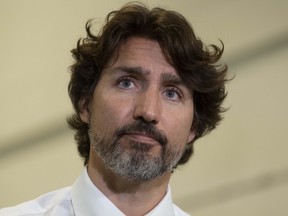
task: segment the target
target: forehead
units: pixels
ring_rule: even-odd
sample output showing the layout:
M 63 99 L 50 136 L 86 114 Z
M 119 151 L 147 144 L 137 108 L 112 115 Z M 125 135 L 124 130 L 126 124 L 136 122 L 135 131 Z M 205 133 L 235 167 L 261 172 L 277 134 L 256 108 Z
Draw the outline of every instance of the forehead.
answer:
M 118 66 L 140 66 L 148 70 L 159 70 L 170 73 L 177 74 L 177 72 L 167 59 L 162 50 L 158 42 L 150 39 L 139 37 L 131 37 L 126 41 L 121 44 L 118 51 L 114 55 L 110 61 L 109 65 L 113 67 Z
M 157 41 L 142 37 L 131 37 L 126 40 L 128 41 L 123 42 L 120 47 L 120 51 L 124 51 L 124 52 L 129 50 L 130 51 L 137 50 L 149 51 L 160 53 L 162 53 L 162 51 L 158 42 Z

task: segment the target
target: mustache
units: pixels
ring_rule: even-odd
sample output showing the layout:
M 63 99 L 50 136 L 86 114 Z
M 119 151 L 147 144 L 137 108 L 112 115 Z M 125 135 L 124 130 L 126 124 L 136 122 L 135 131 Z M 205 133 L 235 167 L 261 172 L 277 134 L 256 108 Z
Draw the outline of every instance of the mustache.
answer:
M 141 132 L 146 134 L 156 140 L 163 146 L 167 145 L 168 141 L 168 140 L 164 133 L 158 129 L 157 129 L 155 125 L 151 123 L 142 121 L 140 120 L 138 120 L 130 124 L 125 125 L 117 129 L 115 132 L 116 137 L 120 138 L 121 137 L 127 134 L 135 132 Z

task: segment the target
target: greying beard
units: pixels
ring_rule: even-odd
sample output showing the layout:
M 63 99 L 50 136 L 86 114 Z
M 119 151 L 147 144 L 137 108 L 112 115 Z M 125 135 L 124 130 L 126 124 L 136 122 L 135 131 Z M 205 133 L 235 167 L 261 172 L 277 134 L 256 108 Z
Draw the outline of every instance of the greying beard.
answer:
M 89 134 L 91 145 L 102 160 L 107 168 L 108 168 L 118 175 L 129 179 L 135 182 L 143 182 L 151 180 L 173 170 L 173 167 L 177 164 L 185 149 L 181 149 L 181 145 L 172 145 L 167 143 L 167 138 L 152 125 L 147 126 L 147 123 L 136 122 L 134 123 L 123 127 L 117 130 L 112 138 L 105 137 L 101 137 L 94 131 L 92 126 Z M 130 141 L 129 145 L 129 149 L 119 142 L 121 138 L 127 131 L 144 131 L 154 136 L 161 146 L 160 154 L 153 156 L 149 154 L 149 151 L 152 147 L 146 144 Z

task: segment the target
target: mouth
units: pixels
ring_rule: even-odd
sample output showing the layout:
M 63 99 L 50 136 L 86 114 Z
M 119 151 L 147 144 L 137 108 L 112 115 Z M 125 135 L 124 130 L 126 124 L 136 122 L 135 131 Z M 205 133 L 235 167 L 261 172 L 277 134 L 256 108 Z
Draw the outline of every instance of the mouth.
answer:
M 141 144 L 154 145 L 158 145 L 162 147 L 166 146 L 168 142 L 168 140 L 164 133 L 155 127 L 155 126 L 150 123 L 149 124 L 138 120 L 138 121 L 135 122 L 124 126 L 118 129 L 117 129 L 115 133 L 118 138 L 123 138 L 131 141 L 135 143 Z
M 131 132 L 124 135 L 125 136 L 129 139 L 136 142 L 150 145 L 160 145 L 160 143 L 153 135 L 143 132 Z

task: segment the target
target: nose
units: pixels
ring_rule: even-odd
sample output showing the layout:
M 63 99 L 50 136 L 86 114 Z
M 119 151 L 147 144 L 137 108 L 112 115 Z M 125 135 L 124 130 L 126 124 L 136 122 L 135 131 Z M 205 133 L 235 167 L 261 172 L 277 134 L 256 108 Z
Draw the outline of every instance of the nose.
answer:
M 147 122 L 154 123 L 152 124 L 156 124 L 158 123 L 160 119 L 161 109 L 161 103 L 158 92 L 157 90 L 153 91 L 154 90 L 147 90 L 147 91 L 139 93 L 136 98 L 134 114 L 134 119 L 141 119 Z

